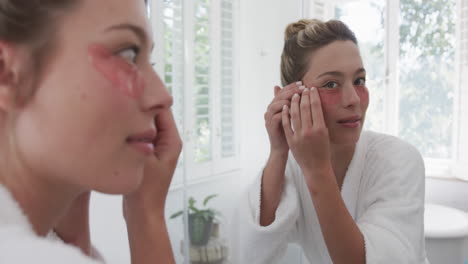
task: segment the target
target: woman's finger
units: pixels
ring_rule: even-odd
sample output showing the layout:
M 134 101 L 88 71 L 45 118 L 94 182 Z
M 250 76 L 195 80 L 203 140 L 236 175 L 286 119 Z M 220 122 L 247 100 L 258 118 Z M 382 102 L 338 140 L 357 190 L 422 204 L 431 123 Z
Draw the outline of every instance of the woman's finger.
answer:
M 303 129 L 310 128 L 312 127 L 312 122 L 311 118 L 312 118 L 311 114 L 310 97 L 310 90 L 306 87 L 301 97 L 300 107 L 301 115 L 301 124 Z
M 275 86 L 274 89 L 274 94 L 275 98 L 277 95 L 281 90 L 282 89 L 278 86 Z
M 182 142 L 178 132 L 174 118 L 170 108 L 161 112 L 155 119 L 155 121 L 158 133 L 154 143 L 155 149 L 155 154 L 160 158 L 167 158 L 170 160 L 177 159 L 180 153 L 180 149 L 182 148 Z
M 290 90 L 294 90 L 294 88 L 299 88 L 302 84 L 302 82 L 298 81 L 300 82 L 293 83 L 288 85 L 283 88 L 282 88 L 279 86 L 278 85 L 274 86 L 274 95 L 275 97 L 279 94 L 284 91 Z
M 283 90 L 287 90 L 296 89 L 294 88 L 299 89 L 302 85 L 302 81 L 297 81 L 297 82 L 289 84 L 283 88 L 285 89 Z
M 286 105 L 284 105 L 282 111 L 282 123 L 285 135 L 287 141 L 289 146 L 291 146 L 293 135 L 294 137 L 294 133 L 291 126 L 289 111 L 289 107 Z
M 288 105 L 288 107 L 290 107 L 291 101 L 289 100 L 278 100 L 280 101 L 275 101 L 268 106 L 268 112 L 271 112 L 273 114 L 279 113 L 281 112 L 284 105 Z
M 281 112 L 277 113 L 271 117 L 271 123 L 275 125 L 279 125 L 281 123 L 282 119 L 282 110 Z
M 300 105 L 299 107 L 300 100 L 300 96 L 297 94 L 295 94 L 292 98 L 291 107 L 291 111 L 292 129 L 293 127 L 294 131 L 297 131 L 301 129 L 301 122 Z
M 305 87 L 302 84 L 302 82 L 296 82 L 285 87 L 276 95 L 275 100 L 291 100 L 292 97 L 295 93 L 302 94 L 303 91 Z
M 325 123 L 322 109 L 320 96 L 317 88 L 312 87 L 310 93 L 310 100 L 312 116 L 314 126 L 323 127 L 325 127 Z

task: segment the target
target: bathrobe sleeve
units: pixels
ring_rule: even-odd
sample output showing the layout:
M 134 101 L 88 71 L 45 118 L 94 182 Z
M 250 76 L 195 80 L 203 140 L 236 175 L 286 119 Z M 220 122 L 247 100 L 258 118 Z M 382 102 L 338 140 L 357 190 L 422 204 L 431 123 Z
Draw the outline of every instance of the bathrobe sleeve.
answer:
M 0 231 L 0 237 L 2 238 L 0 241 L 0 263 L 5 264 L 33 264 L 37 263 L 58 264 L 103 264 L 86 256 L 79 251 L 79 249 L 65 244 L 59 241 L 53 241 L 35 236 L 33 236 L 29 233 L 19 229 L 15 231 L 13 227 L 7 230 Z
M 424 236 L 424 205 L 425 175 L 424 164 L 421 156 L 415 148 L 395 138 L 387 139 L 377 142 L 367 154 L 366 160 L 367 174 L 364 189 L 366 193 L 359 194 L 365 196 L 364 200 L 363 211 L 356 220 L 365 240 L 366 264 L 391 264 L 395 263 L 406 264 L 421 264 L 426 263 Z
M 242 197 L 232 219 L 230 240 L 231 260 L 232 263 L 244 263 L 267 264 L 277 263 L 282 257 L 286 251 L 288 242 L 293 242 L 297 240 L 297 222 L 300 207 L 298 195 L 294 181 L 297 171 L 292 162 L 288 159 L 285 175 L 285 182 L 281 200 L 276 212 L 275 221 L 268 226 L 260 226 L 261 187 L 262 172 L 249 187 Z

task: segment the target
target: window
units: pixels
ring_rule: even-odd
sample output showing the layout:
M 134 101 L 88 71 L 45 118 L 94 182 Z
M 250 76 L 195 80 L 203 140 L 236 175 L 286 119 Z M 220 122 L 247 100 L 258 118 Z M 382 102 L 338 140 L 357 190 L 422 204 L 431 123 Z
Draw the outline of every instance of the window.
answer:
M 220 175 L 228 177 L 239 168 L 238 118 L 236 112 L 238 76 L 237 53 L 236 13 L 238 9 L 237 0 L 155 0 L 150 2 L 151 8 L 151 19 L 155 40 L 153 59 L 156 63 L 156 69 L 174 98 L 174 104 L 172 108 L 178 128 L 183 138 L 184 148 L 179 160 L 166 203 L 167 218 L 181 209 L 184 217 L 166 220 L 177 263 L 190 263 L 189 259 L 182 253 L 190 250 L 188 207 L 189 198 L 193 196 L 198 202 L 197 206 L 201 206 L 201 201 L 210 194 L 223 194 L 217 192 L 221 181 Z M 231 210 L 222 202 L 215 207 L 224 213 Z M 219 224 L 220 235 L 222 234 L 224 226 L 221 218 Z M 205 193 L 208 188 L 209 194 Z
M 352 2 L 337 6 L 335 9 L 335 16 L 344 22 L 353 30 L 357 37 L 367 73 L 367 85 L 369 89 L 370 97 L 370 103 L 367 114 L 366 124 L 366 128 L 375 131 L 387 131 L 384 114 L 385 106 L 383 100 L 385 91 L 384 87 L 386 83 L 385 68 L 382 63 L 385 61 L 384 49 L 385 39 L 385 33 L 383 22 L 385 2 L 380 0 L 364 0 L 366 1 Z
M 237 69 L 235 57 L 236 50 L 235 13 L 235 0 L 160 0 L 152 2 L 152 21 L 155 34 L 155 52 L 154 57 L 157 70 L 174 98 L 173 110 L 179 130 L 183 136 L 184 142 L 184 148 L 172 186 L 182 186 L 184 179 L 182 171 L 186 170 L 186 180 L 192 182 L 205 179 L 238 168 L 238 148 L 236 110 L 235 106 L 236 99 Z
M 459 73 L 457 80 L 458 88 L 455 99 L 456 110 L 455 114 L 458 125 L 455 133 L 456 150 L 455 148 L 456 158 L 454 163 L 453 174 L 457 177 L 468 181 L 468 132 L 468 103 L 468 92 L 466 84 L 468 83 L 468 0 L 460 0 L 458 3 L 458 10 L 457 14 L 459 18 L 457 30 L 457 35 L 459 40 L 457 44 L 458 50 L 457 57 L 457 68 Z
M 456 42 L 455 26 L 456 20 L 456 0 L 417 1 L 413 0 L 401 0 L 400 5 L 401 12 L 400 39 L 400 90 L 399 105 L 400 109 L 399 118 L 400 122 L 399 135 L 419 148 L 425 157 L 435 159 L 449 159 L 453 157 L 452 140 L 454 106 L 453 101 L 456 84 L 455 58 Z
M 365 65 L 368 73 L 368 86 L 371 97 L 371 103 L 368 110 L 366 127 L 371 130 L 394 134 L 409 142 L 418 148 L 425 159 L 428 174 L 437 175 L 448 174 L 451 162 L 456 158 L 454 133 L 457 129 L 455 96 L 458 90 L 457 47 L 457 0 L 433 0 L 429 1 L 411 0 L 390 1 L 368 0 L 350 0 L 335 5 L 335 18 L 342 20 L 356 33 Z
M 311 16 L 314 18 L 322 20 L 326 20 L 327 18 L 331 17 L 333 12 L 333 8 L 334 6 L 333 1 L 325 0 L 302 0 L 301 3 L 301 10 L 302 17 L 306 18 L 310 18 Z
M 221 57 L 220 55 L 221 64 L 220 72 L 221 76 L 221 98 L 220 102 L 221 113 L 220 117 L 221 131 L 221 139 L 220 148 L 222 158 L 231 158 L 236 156 L 236 137 L 234 115 L 235 110 L 234 85 L 235 74 L 234 65 L 234 22 L 233 3 L 229 0 L 221 0 Z

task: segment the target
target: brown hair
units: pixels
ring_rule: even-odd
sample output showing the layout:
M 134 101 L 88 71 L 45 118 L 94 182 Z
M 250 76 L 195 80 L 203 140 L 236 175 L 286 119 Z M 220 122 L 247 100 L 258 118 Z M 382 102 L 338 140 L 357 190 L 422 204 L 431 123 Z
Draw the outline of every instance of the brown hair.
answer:
M 308 59 L 311 53 L 318 49 L 338 40 L 344 41 L 349 40 L 357 45 L 357 40 L 353 32 L 342 22 L 338 20 L 332 20 L 325 22 L 315 19 L 303 19 L 290 24 L 286 27 L 285 34 L 285 41 L 282 55 L 281 56 L 281 77 L 282 85 L 285 86 L 291 83 L 302 80 L 308 69 Z
M 0 0 L 0 40 L 4 41 L 11 44 L 18 44 L 27 47 L 31 52 L 31 60 L 25 73 L 29 76 L 37 77 L 40 73 L 41 66 L 49 53 L 46 51 L 53 50 L 51 47 L 55 42 L 55 34 L 57 30 L 58 20 L 62 14 L 74 7 L 78 4 L 79 0 Z M 25 89 L 23 88 L 16 91 L 16 98 L 18 102 L 22 102 L 32 95 L 34 89 Z

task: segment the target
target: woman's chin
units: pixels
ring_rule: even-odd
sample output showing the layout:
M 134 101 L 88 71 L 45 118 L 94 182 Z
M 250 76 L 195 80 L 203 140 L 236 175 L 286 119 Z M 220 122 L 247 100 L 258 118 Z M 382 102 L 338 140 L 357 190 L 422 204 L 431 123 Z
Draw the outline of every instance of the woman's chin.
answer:
M 125 195 L 133 192 L 137 190 L 140 186 L 142 182 L 143 178 L 143 169 L 135 170 L 131 172 L 119 173 L 113 173 L 113 177 L 102 182 L 97 186 L 91 187 L 96 191 L 107 194 Z
M 345 132 L 339 132 L 333 135 L 332 133 L 330 136 L 330 140 L 331 144 L 336 145 L 355 145 L 358 141 L 360 137 L 361 131 L 362 130 L 355 130 L 357 131 L 349 132 L 351 131 Z

